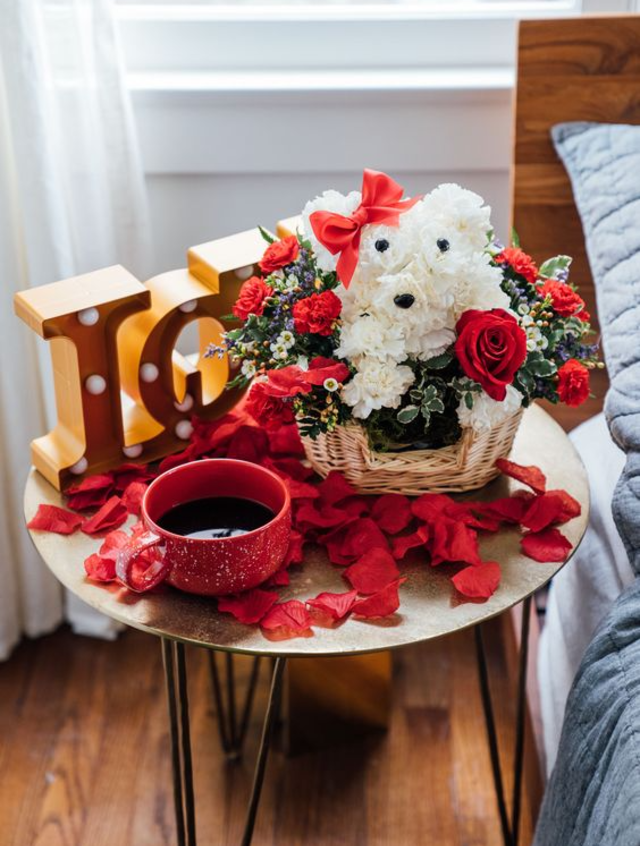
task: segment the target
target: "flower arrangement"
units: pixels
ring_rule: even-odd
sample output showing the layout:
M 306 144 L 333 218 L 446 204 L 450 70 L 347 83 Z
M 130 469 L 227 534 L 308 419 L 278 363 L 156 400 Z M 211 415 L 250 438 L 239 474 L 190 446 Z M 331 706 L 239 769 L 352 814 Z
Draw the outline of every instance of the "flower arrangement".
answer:
M 267 430 L 295 420 L 303 436 L 316 438 L 354 420 L 364 429 L 374 450 L 433 449 L 457 443 L 466 428 L 480 434 L 493 428 L 539 397 L 577 407 L 589 397 L 589 370 L 597 366 L 597 345 L 589 342 L 591 330 L 584 301 L 568 281 L 571 258 L 559 255 L 538 266 L 520 247 L 516 235 L 507 249 L 494 240 L 489 208 L 480 196 L 453 184 L 440 185 L 425 196 L 403 200 L 403 189 L 387 175 L 365 170 L 362 191 L 343 195 L 330 190 L 305 205 L 302 231 L 278 241 L 262 231 L 268 245 L 259 266 L 261 274 L 245 281 L 232 311 L 240 325 L 226 333 L 223 347 L 211 346 L 208 355 L 229 353 L 241 368 L 230 385 L 251 385 L 246 408 Z

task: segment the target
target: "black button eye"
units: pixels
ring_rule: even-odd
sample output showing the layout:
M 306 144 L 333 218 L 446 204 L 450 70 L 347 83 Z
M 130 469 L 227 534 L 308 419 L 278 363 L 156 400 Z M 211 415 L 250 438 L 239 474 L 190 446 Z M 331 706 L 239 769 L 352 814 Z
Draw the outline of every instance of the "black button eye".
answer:
M 413 305 L 415 301 L 415 297 L 411 294 L 406 293 L 394 297 L 394 304 L 398 307 L 404 309 L 408 309 Z
M 375 248 L 377 251 L 382 253 L 386 251 L 390 246 L 388 240 L 384 239 L 378 239 L 375 243 Z
M 448 240 L 443 238 L 439 238 L 436 243 L 439 250 L 444 253 L 450 249 L 450 244 Z

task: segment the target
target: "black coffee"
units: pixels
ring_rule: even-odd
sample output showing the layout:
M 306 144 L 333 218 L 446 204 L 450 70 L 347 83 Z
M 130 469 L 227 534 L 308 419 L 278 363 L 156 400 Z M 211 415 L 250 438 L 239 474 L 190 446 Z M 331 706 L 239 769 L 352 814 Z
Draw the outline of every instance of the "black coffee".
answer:
M 181 504 L 169 510 L 157 522 L 160 527 L 175 534 L 198 539 L 225 538 L 241 535 L 265 525 L 275 517 L 274 512 L 262 503 L 249 499 L 234 497 L 208 497 Z

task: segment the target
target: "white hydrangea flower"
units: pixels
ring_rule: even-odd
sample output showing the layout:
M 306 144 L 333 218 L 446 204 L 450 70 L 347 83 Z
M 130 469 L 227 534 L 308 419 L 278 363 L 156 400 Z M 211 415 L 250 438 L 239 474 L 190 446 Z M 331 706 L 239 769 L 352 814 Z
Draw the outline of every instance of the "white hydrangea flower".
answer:
M 506 396 L 503 402 L 494 400 L 483 391 L 474 395 L 473 409 L 468 409 L 463 400 L 459 405 L 457 411 L 460 424 L 463 428 L 471 428 L 478 433 L 483 433 L 488 431 L 516 412 L 522 404 L 522 394 L 510 384 L 506 389 Z
M 350 382 L 342 388 L 341 395 L 344 402 L 353 408 L 353 416 L 359 419 L 367 419 L 373 410 L 378 410 L 382 408 L 398 408 L 403 396 L 414 381 L 414 373 L 410 367 L 403 365 L 398 365 L 391 359 L 384 361 L 367 357 L 358 364 L 358 371 Z

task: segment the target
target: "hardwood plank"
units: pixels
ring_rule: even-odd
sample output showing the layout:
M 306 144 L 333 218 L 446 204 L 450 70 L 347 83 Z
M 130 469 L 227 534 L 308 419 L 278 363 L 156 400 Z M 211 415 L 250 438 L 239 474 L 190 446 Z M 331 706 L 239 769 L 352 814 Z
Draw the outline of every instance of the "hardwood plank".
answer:
M 64 629 L 48 638 L 23 644 L 10 661 L 0 666 L 0 810 L 4 845 L 17 846 L 174 846 L 174 833 L 166 707 L 158 641 L 134 631 L 113 643 L 77 638 Z M 392 713 L 388 734 L 358 739 L 347 745 L 288 758 L 276 747 L 270 760 L 254 843 L 258 846 L 408 846 L 445 843 L 449 846 L 494 846 L 500 838 L 480 707 L 471 632 L 463 633 L 395 653 Z M 199 843 L 236 844 L 241 833 L 267 688 L 267 672 L 263 669 L 244 762 L 228 765 L 219 750 L 205 657 L 201 650 L 188 650 Z M 510 763 L 514 689 L 498 625 L 489 632 L 490 655 L 500 734 Z M 525 802 L 523 846 L 531 841 L 530 812 Z M 248 677 L 249 660 L 237 661 L 239 685 Z

